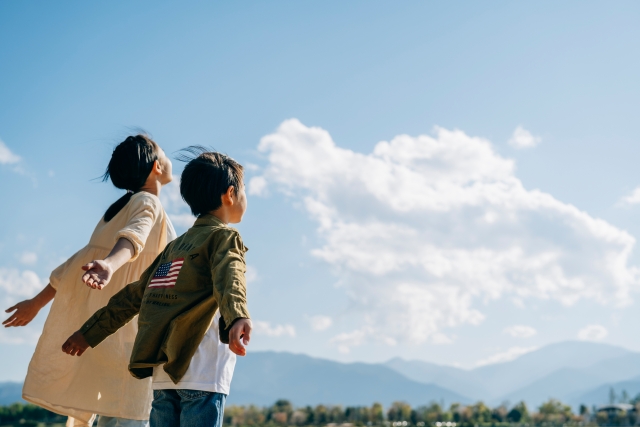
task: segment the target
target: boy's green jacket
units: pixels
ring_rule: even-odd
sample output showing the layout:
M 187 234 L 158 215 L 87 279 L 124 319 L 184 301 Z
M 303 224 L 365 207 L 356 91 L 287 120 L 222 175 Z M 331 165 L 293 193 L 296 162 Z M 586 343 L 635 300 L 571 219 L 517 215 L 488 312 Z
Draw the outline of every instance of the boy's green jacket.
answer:
M 197 219 L 193 227 L 168 245 L 136 282 L 130 284 L 113 296 L 105 307 L 97 311 L 79 330 L 93 348 L 129 321 L 138 313 L 138 331 L 132 351 L 129 368 L 133 376 L 140 379 L 153 375 L 153 367 L 164 364 L 164 369 L 175 384 L 183 377 L 197 348 L 209 327 L 218 308 L 226 325 L 231 325 L 236 318 L 249 318 L 246 300 L 245 265 L 244 255 L 247 250 L 243 243 L 237 230 L 229 227 L 212 215 L 204 215 Z

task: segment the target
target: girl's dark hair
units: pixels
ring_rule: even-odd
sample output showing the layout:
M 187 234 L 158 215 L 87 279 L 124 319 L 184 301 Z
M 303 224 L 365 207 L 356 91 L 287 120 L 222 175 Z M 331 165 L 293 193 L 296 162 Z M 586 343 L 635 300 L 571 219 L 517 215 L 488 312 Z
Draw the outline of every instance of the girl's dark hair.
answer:
M 217 209 L 222 205 L 221 196 L 226 193 L 229 187 L 233 187 L 236 192 L 243 186 L 243 167 L 229 156 L 209 150 L 201 146 L 191 146 L 182 150 L 184 154 L 179 155 L 177 159 L 188 163 L 185 167 L 181 176 L 180 191 L 182 198 L 189 206 L 194 216 L 199 216 Z
M 128 192 L 111 205 L 104 214 L 104 221 L 109 222 L 129 201 L 134 193 L 138 192 L 145 183 L 153 167 L 154 163 L 158 158 L 158 145 L 146 135 L 141 134 L 129 137 L 115 147 L 106 170 L 102 178 L 104 182 L 110 179 L 115 187 L 126 190 Z

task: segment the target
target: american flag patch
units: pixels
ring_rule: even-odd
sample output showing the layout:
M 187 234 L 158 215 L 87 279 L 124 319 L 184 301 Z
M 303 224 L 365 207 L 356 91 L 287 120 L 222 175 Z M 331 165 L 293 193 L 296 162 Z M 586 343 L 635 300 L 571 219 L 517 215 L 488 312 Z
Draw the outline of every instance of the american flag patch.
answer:
M 170 287 L 174 287 L 181 268 L 184 262 L 184 258 L 180 258 L 169 262 L 161 264 L 158 268 L 151 281 L 148 286 L 149 288 Z

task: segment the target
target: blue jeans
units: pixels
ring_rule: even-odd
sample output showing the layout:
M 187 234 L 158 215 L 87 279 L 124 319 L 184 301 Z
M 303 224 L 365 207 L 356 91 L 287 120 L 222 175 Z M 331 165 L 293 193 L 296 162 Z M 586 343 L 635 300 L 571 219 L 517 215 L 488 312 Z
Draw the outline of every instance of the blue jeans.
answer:
M 226 398 L 225 394 L 204 391 L 183 389 L 153 390 L 154 397 L 150 417 L 150 427 L 222 427 L 223 421 L 224 406 Z

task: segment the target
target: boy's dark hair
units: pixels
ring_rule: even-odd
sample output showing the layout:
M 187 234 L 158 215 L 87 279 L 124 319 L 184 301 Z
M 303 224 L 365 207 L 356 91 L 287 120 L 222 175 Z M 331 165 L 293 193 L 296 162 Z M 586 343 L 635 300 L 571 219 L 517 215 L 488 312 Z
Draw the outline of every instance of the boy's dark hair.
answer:
M 158 146 L 149 136 L 142 134 L 128 136 L 125 140 L 116 146 L 112 154 L 110 161 L 102 178 L 103 181 L 111 180 L 114 186 L 120 189 L 127 190 L 127 193 L 120 198 L 109 207 L 104 215 L 104 221 L 108 222 L 127 205 L 133 194 L 139 191 L 144 185 L 153 167 L 154 163 L 158 158 Z
M 188 162 L 181 175 L 180 192 L 183 199 L 189 206 L 193 214 L 197 217 L 219 208 L 222 204 L 221 196 L 226 193 L 229 187 L 233 187 L 236 194 L 243 184 L 243 167 L 229 156 L 209 150 L 201 146 L 191 146 L 180 151 L 187 152 L 177 157 L 178 160 Z

